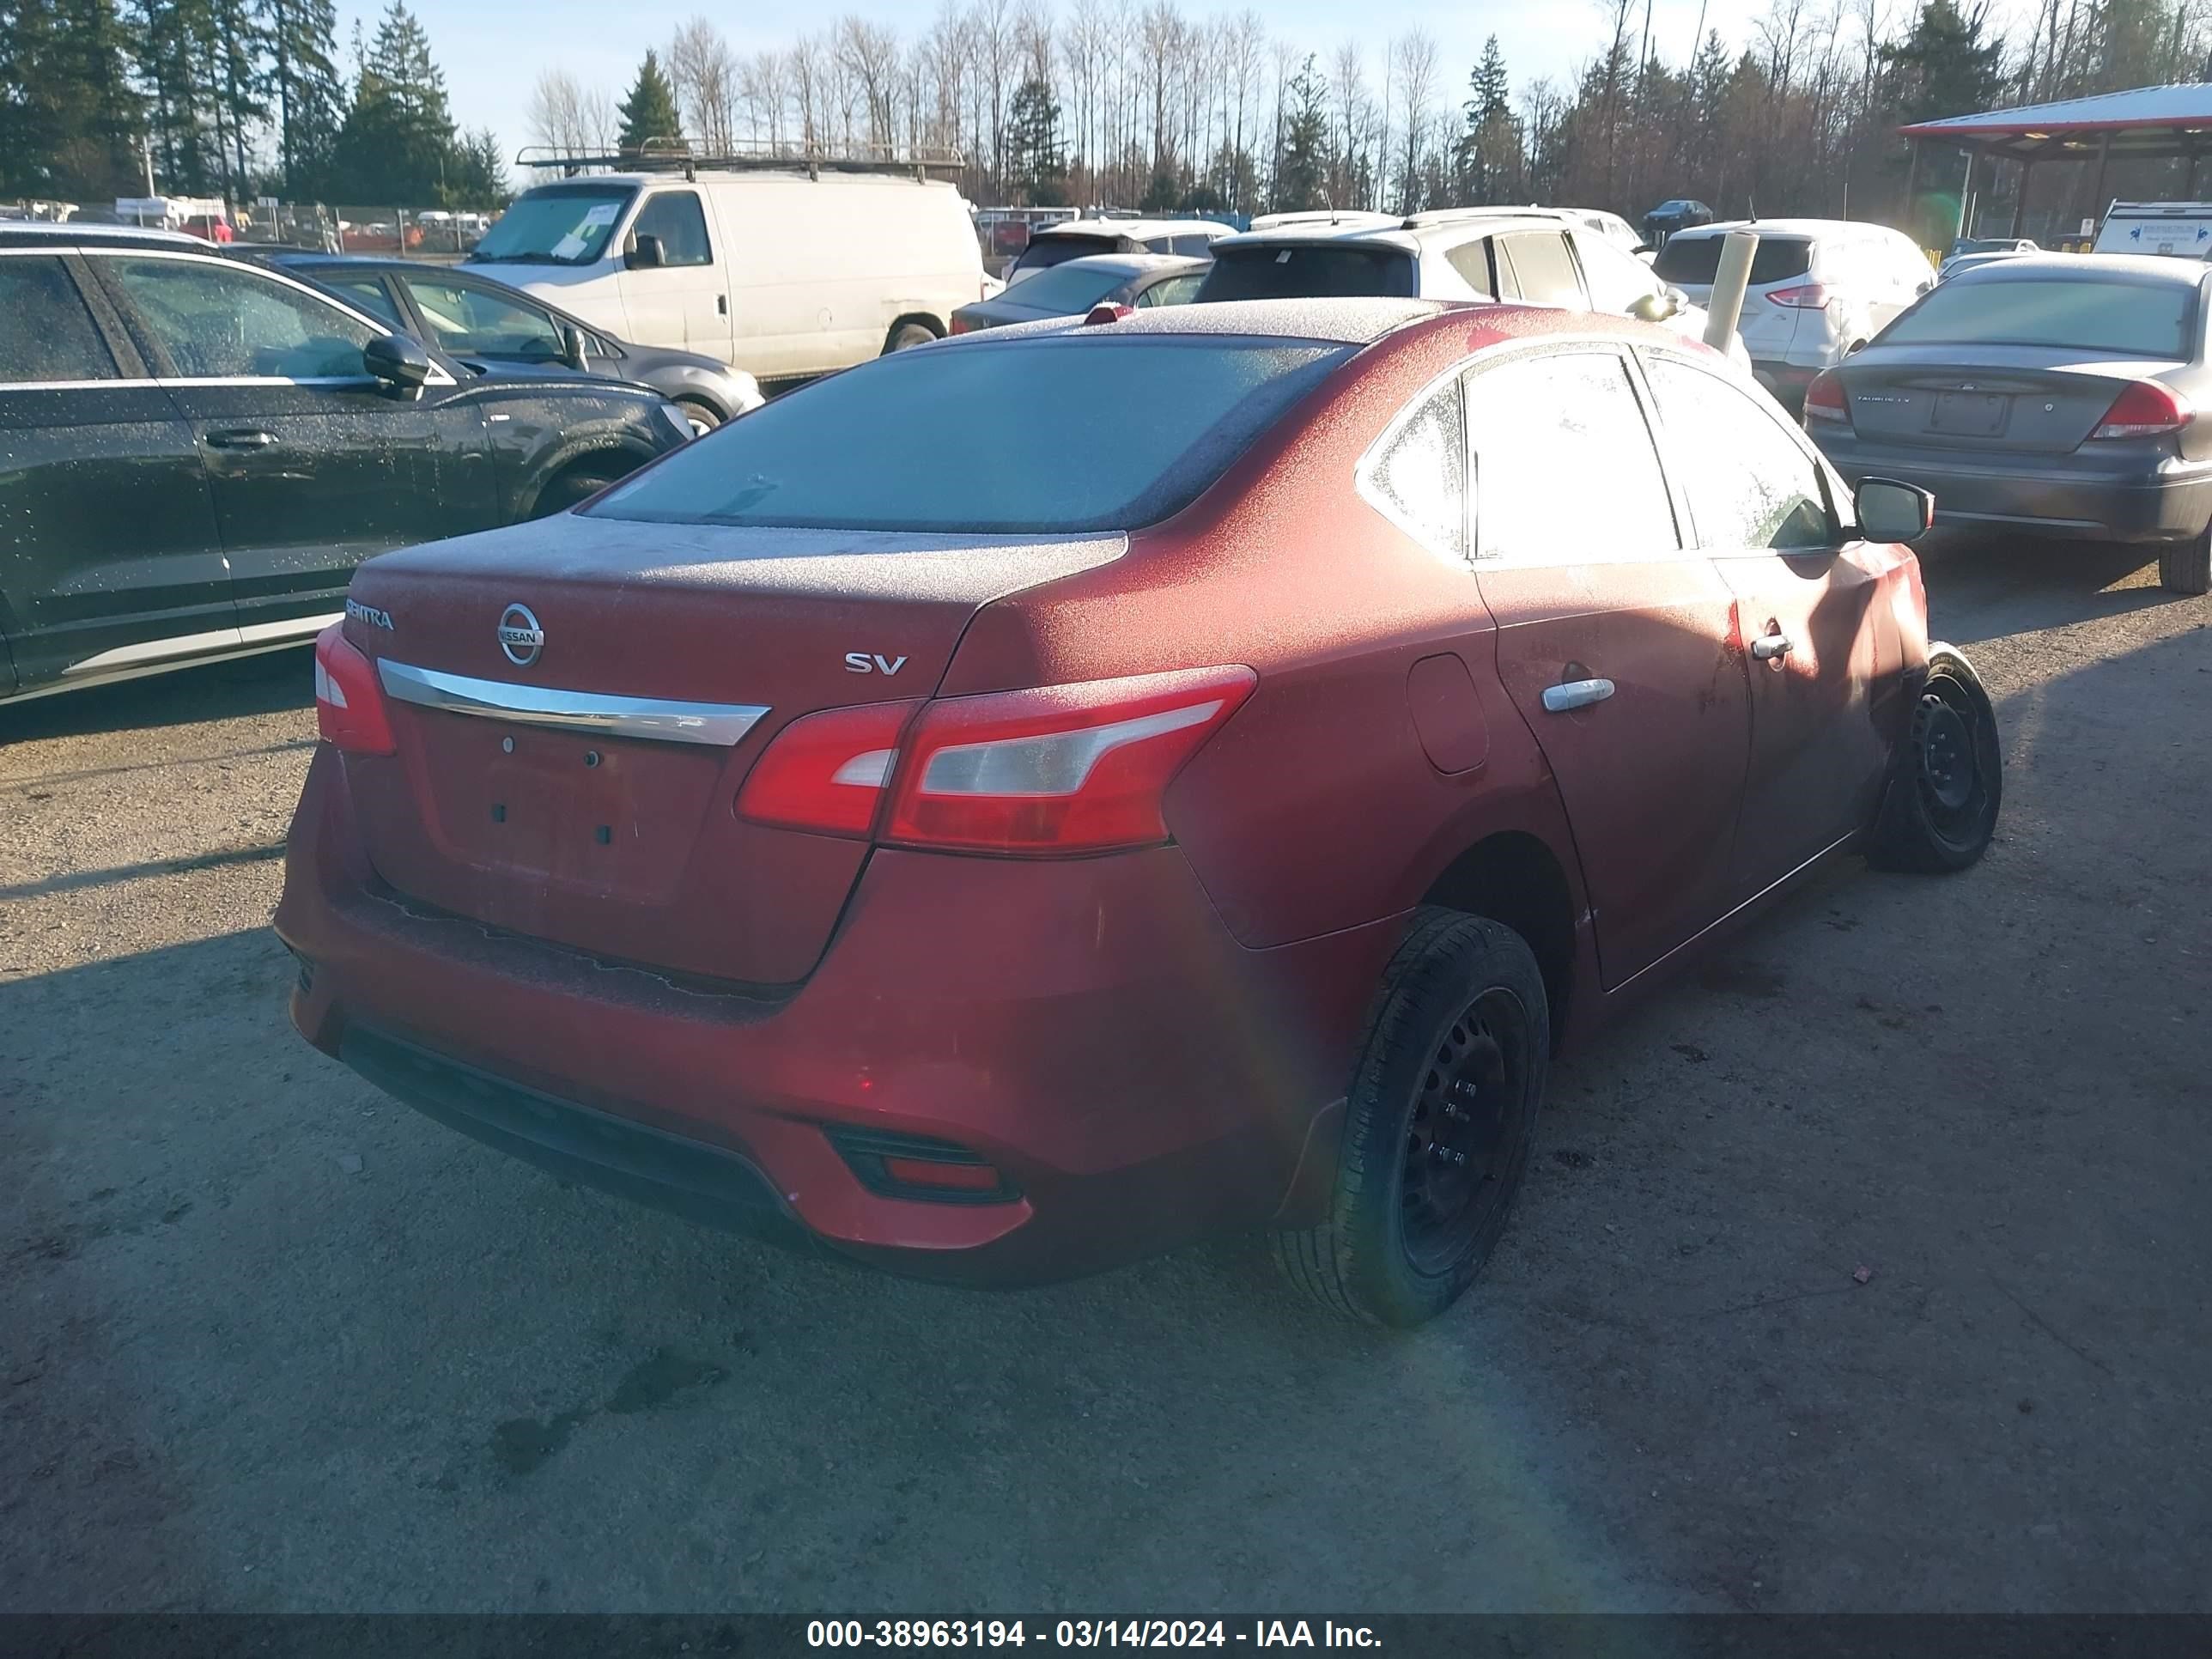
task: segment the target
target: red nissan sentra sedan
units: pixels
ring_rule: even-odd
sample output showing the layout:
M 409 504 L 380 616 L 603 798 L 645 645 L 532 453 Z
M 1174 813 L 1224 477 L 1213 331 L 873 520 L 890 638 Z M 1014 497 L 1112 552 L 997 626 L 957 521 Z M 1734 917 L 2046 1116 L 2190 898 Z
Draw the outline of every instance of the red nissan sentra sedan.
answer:
M 1930 512 L 1922 491 L 1869 479 L 1853 499 L 1785 416 L 1711 356 L 1662 329 L 1560 311 L 1368 300 L 1169 308 L 1101 327 L 1049 324 L 897 355 L 787 395 L 559 517 L 376 558 L 317 653 L 320 743 L 292 832 L 278 928 L 301 963 L 291 1013 L 307 1039 L 434 1118 L 569 1176 L 899 1270 L 991 1283 L 1048 1279 L 1103 1267 L 1229 1228 L 1273 1229 L 1287 1269 L 1329 1305 L 1396 1324 L 1438 1313 L 1480 1271 L 1524 1174 L 1549 1054 L 1760 899 L 1855 850 L 1898 868 L 1961 870 L 1981 855 L 1999 809 L 1999 758 L 1991 708 L 1964 658 L 1929 643 L 1913 538 Z

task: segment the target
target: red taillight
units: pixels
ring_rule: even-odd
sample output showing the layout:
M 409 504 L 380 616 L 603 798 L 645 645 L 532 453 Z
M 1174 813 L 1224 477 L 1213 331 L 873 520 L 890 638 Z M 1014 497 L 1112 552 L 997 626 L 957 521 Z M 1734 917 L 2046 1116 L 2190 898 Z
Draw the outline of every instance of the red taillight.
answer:
M 971 325 L 969 320 L 956 312 L 950 320 L 949 331 L 951 335 L 958 336 L 970 331 Z
M 2122 391 L 2090 436 L 2097 440 L 2127 439 L 2160 435 L 2178 431 L 2188 424 L 2193 415 L 2190 404 L 2160 381 L 2145 380 L 2133 382 Z
M 785 726 L 751 769 L 737 799 L 737 810 L 744 818 L 764 824 L 864 839 L 870 835 L 896 757 L 899 736 L 918 703 L 903 701 L 832 709 L 806 715 Z
M 1822 283 L 1813 283 L 1769 292 L 1766 296 L 1770 302 L 1790 308 L 1824 309 L 1830 302 L 1830 293 Z
M 1810 382 L 1805 393 L 1802 413 L 1808 426 L 1814 422 L 1848 422 L 1849 414 L 1845 396 L 1840 380 L 1832 370 L 1823 371 Z
M 387 708 L 373 663 L 343 637 L 342 622 L 327 627 L 316 639 L 314 674 L 318 726 L 320 737 L 343 751 L 368 755 L 388 755 L 397 751 Z
M 1092 307 L 1085 318 L 1085 325 L 1106 325 L 1119 321 L 1133 313 L 1133 307 L 1116 301 L 1102 301 Z
M 1249 696 L 1257 678 L 1249 668 L 1231 666 L 951 699 L 927 704 L 902 747 L 882 840 L 896 844 L 1025 855 L 1067 854 L 1156 843 L 1168 839 L 1163 805 L 1167 787 L 1186 762 Z

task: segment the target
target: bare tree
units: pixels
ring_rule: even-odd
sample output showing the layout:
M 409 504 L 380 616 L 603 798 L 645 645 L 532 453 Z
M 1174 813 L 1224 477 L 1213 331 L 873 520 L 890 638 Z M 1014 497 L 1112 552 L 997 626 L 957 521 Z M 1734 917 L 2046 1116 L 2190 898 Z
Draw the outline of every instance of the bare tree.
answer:
M 718 27 L 702 15 L 679 27 L 672 40 L 668 53 L 669 74 L 690 135 L 711 153 L 726 153 L 734 148 L 738 79 L 732 52 Z
M 1400 210 L 1406 212 L 1419 210 L 1422 195 L 1421 164 L 1432 123 L 1432 106 L 1437 91 L 1437 48 L 1434 37 L 1418 28 L 1393 43 L 1391 53 L 1394 68 L 1406 114 L 1403 145 L 1399 157 L 1398 191 Z
M 897 137 L 896 103 L 899 81 L 900 48 L 896 34 L 890 30 L 848 14 L 836 23 L 834 38 L 834 53 L 864 109 L 869 144 L 887 154 Z
M 753 54 L 743 65 L 739 74 L 739 94 L 746 109 L 750 137 L 781 151 L 785 136 L 784 120 L 788 95 L 786 54 L 775 50 L 763 50 Z
M 570 153 L 581 153 L 589 148 L 583 108 L 586 94 L 573 76 L 556 68 L 541 71 L 534 82 L 525 113 L 532 142 Z

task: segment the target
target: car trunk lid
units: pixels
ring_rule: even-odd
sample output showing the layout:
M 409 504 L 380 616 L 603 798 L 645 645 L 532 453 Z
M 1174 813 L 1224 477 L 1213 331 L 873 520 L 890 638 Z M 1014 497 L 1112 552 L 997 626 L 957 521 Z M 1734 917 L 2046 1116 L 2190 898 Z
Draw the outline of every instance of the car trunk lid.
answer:
M 1952 346 L 1879 346 L 1848 361 L 1838 369 L 1854 428 L 1862 437 L 1926 446 L 2021 453 L 2069 453 L 2089 437 L 2121 392 L 2132 381 L 2161 377 L 2181 366 L 2169 360 L 2121 360 L 2086 356 L 2077 349 L 2057 347 L 1977 347 L 1969 362 Z
M 347 637 L 376 661 L 398 744 L 396 756 L 349 756 L 365 850 L 381 880 L 414 902 L 605 958 L 712 981 L 775 987 L 802 980 L 819 957 L 866 854 L 865 842 L 767 828 L 738 819 L 733 804 L 746 772 L 778 732 L 799 716 L 826 708 L 927 697 L 936 687 L 970 617 L 994 598 L 1118 557 L 1124 538 L 1097 535 L 1055 540 L 639 523 L 573 514 L 381 556 L 356 574 Z

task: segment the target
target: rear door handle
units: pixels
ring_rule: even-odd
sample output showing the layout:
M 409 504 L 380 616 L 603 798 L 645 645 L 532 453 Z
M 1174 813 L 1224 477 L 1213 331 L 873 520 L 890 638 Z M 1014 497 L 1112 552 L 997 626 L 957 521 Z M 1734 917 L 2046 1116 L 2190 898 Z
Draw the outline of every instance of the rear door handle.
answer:
M 1789 636 L 1778 631 L 1753 639 L 1750 649 L 1753 659 L 1762 661 L 1770 661 L 1787 655 L 1793 650 L 1793 642 Z
M 237 428 L 211 430 L 205 434 L 204 441 L 211 448 L 243 450 L 269 447 L 278 443 L 276 434 L 264 429 Z
M 1560 683 L 1544 688 L 1541 700 L 1547 712 L 1561 713 L 1590 706 L 1613 697 L 1616 688 L 1613 682 L 1607 678 L 1595 678 Z
M 728 312 L 726 295 L 717 295 L 718 314 L 727 315 Z

